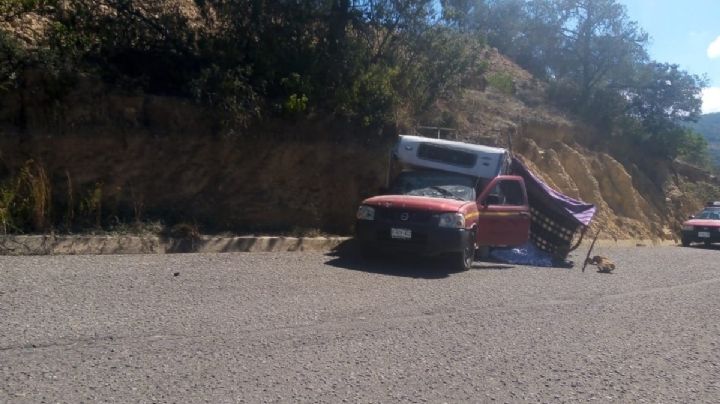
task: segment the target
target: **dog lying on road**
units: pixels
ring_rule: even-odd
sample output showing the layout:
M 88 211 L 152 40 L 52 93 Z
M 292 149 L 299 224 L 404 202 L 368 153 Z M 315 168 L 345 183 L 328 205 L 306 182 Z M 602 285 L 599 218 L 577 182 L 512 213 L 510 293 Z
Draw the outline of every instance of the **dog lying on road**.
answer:
M 603 273 L 611 273 L 616 267 L 614 263 L 606 257 L 598 255 L 587 259 L 587 264 L 595 265 L 598 269 L 598 272 Z

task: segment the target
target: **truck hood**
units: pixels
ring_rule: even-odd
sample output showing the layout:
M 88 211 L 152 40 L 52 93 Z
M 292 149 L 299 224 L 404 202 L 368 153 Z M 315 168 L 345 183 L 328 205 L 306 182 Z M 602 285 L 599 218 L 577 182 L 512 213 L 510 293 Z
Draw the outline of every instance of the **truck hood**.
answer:
M 363 204 L 377 207 L 396 208 L 424 211 L 445 212 L 456 212 L 463 206 L 474 202 L 450 199 L 425 197 L 421 196 L 397 195 L 382 195 L 363 200 Z
M 683 225 L 691 226 L 714 227 L 720 227 L 720 220 L 704 219 L 692 219 L 683 223 Z

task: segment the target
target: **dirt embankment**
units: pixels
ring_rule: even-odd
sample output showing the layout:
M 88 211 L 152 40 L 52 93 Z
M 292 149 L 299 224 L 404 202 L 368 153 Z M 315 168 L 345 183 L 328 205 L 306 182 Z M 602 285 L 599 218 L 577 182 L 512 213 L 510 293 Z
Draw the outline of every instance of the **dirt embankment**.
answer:
M 90 81 L 82 83 L 58 105 L 48 101 L 42 94 L 28 91 L 0 99 L 0 182 L 14 177 L 30 159 L 43 168 L 50 183 L 52 207 L 49 214 L 55 223 L 90 205 L 103 223 L 144 219 L 160 219 L 167 223 L 191 223 L 203 231 L 266 232 L 316 228 L 345 235 L 351 231 L 357 202 L 372 194 L 384 183 L 390 142 L 373 133 L 336 134 L 350 129 L 330 123 L 285 124 L 239 134 L 220 134 L 212 114 L 178 99 L 112 93 Z M 592 150 L 587 131 L 538 103 L 541 85 L 529 79 L 516 79 L 512 95 L 489 88 L 469 90 L 464 99 L 437 106 L 439 116 L 449 110 L 458 111 L 456 125 L 461 129 L 460 140 L 505 145 L 511 142 L 514 150 L 537 173 L 551 185 L 565 193 L 596 204 L 600 208 L 593 226 L 604 230 L 604 237 L 673 239 L 683 218 L 700 207 L 709 198 L 719 197 L 717 181 L 699 169 L 666 161 L 649 161 L 640 150 L 623 154 L 638 158 L 614 158 L 609 151 Z
M 523 129 L 516 145 L 516 151 L 533 171 L 539 174 L 547 183 L 569 195 L 596 204 L 598 211 L 592 226 L 594 230 L 602 229 L 604 238 L 629 239 L 651 239 L 672 240 L 678 237 L 680 224 L 688 215 L 700 209 L 706 201 L 719 197 L 717 180 L 705 172 L 693 178 L 683 171 L 682 165 L 676 162 L 656 160 L 646 160 L 641 151 L 637 151 L 637 160 L 621 162 L 606 152 L 590 150 L 572 139 L 556 139 L 546 136 L 546 129 L 529 126 Z
M 83 198 L 96 192 L 102 195 L 103 220 L 112 220 L 115 216 L 127 220 L 138 214 L 142 218 L 162 219 L 170 223 L 182 222 L 199 225 L 201 230 L 270 231 L 317 228 L 336 233 L 346 233 L 353 223 L 356 201 L 377 191 L 383 174 L 385 160 L 377 159 L 382 153 L 366 147 L 347 147 L 327 142 L 287 142 L 249 141 L 200 137 L 170 138 L 155 138 L 142 135 L 131 135 L 124 137 L 80 136 L 65 136 L 53 138 L 34 137 L 24 142 L 6 138 L 0 139 L 4 167 L 7 172 L 17 171 L 27 160 L 32 159 L 44 166 L 51 180 L 54 206 L 61 207 L 53 213 L 63 215 L 70 200 L 82 205 Z
M 49 182 L 52 222 L 62 224 L 90 211 L 92 225 L 140 220 L 161 220 L 167 224 L 184 223 L 198 226 L 201 231 L 266 232 L 320 229 L 334 233 L 347 233 L 352 226 L 357 201 L 376 192 L 384 179 L 388 146 L 377 133 L 357 133 L 332 123 L 274 126 L 246 133 L 220 133 L 212 113 L 175 98 L 113 93 L 95 81 L 83 81 L 60 103 L 53 103 L 41 91 L 29 90 L 0 98 L 0 183 L 6 183 L 19 174 L 29 161 L 46 173 Z M 345 131 L 345 141 L 333 140 L 322 131 Z

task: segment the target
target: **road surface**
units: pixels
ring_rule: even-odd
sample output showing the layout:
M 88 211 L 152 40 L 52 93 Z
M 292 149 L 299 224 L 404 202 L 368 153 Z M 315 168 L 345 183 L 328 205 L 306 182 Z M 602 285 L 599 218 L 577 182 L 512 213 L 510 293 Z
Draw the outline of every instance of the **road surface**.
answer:
M 600 402 L 720 402 L 720 250 L 672 247 L 601 248 L 597 251 L 612 258 L 619 267 L 612 275 L 562 268 L 539 268 L 478 262 L 470 272 L 450 273 L 435 269 L 432 262 L 366 262 L 346 254 L 337 256 L 314 253 L 189 254 L 179 255 L 0 257 L 0 402 L 221 402 L 564 402 L 596 400 Z

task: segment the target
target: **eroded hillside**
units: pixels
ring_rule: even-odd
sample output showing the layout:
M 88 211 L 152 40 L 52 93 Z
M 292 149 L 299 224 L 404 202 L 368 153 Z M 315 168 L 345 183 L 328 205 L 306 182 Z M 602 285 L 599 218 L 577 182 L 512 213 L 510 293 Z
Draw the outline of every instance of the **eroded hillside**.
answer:
M 486 85 L 466 91 L 462 99 L 439 105 L 435 112 L 424 118 L 437 121 L 450 114 L 460 130 L 457 139 L 465 141 L 511 147 L 531 169 L 553 187 L 573 197 L 596 204 L 598 211 L 592 229 L 602 229 L 604 238 L 674 240 L 679 232 L 679 226 L 686 217 L 700 209 L 708 200 L 720 199 L 720 183 L 715 176 L 691 164 L 659 158 L 607 134 L 573 121 L 548 105 L 544 95 L 546 88 L 527 72 L 494 51 L 489 50 L 487 56 L 490 63 L 488 71 L 484 75 Z M 511 85 L 493 85 L 492 77 L 510 77 Z
M 3 98 L 0 144 L 0 172 L 5 188 L 23 173 L 33 178 L 46 177 L 45 228 L 73 229 L 63 223 L 80 222 L 92 226 L 107 226 L 137 220 L 159 220 L 167 224 L 189 223 L 203 231 L 282 232 L 316 229 L 343 234 L 351 233 L 357 202 L 377 191 L 384 184 L 391 138 L 322 120 L 269 124 L 240 135 L 219 134 L 210 112 L 181 99 L 114 92 L 93 79 L 81 80 L 61 105 L 47 101 L 41 90 L 32 87 Z M 413 123 L 452 121 L 459 131 L 449 137 L 472 142 L 508 146 L 552 186 L 572 196 L 596 204 L 599 209 L 593 228 L 603 228 L 603 237 L 673 239 L 683 218 L 711 198 L 720 198 L 717 179 L 687 164 L 649 159 L 642 151 L 618 148 L 598 140 L 598 134 L 567 119 L 543 104 L 543 85 L 505 59 L 490 50 L 492 63 L 482 79 L 460 99 L 439 102 L 431 114 L 405 123 L 408 131 Z

